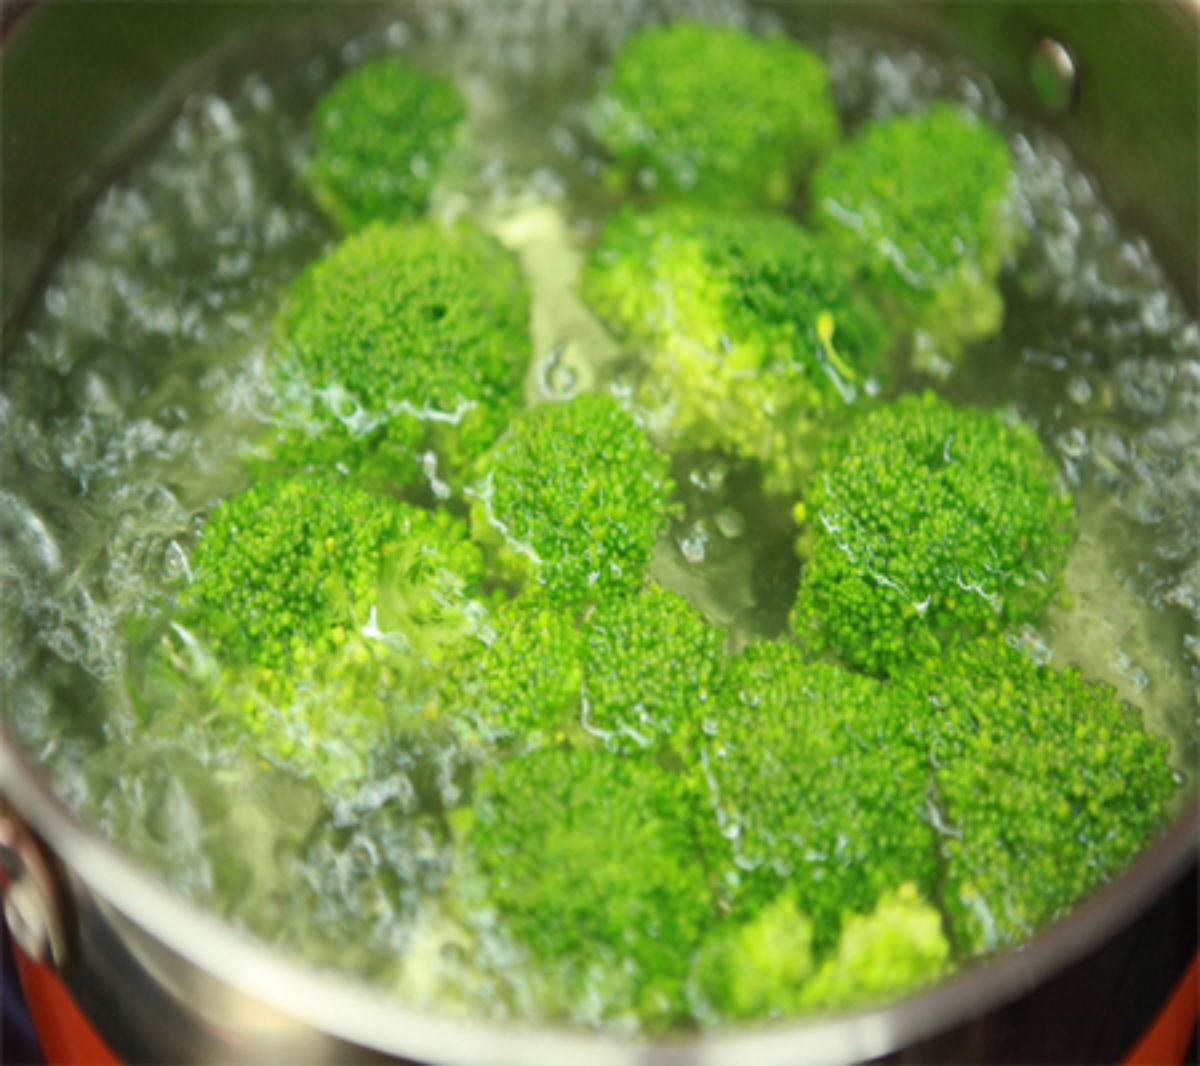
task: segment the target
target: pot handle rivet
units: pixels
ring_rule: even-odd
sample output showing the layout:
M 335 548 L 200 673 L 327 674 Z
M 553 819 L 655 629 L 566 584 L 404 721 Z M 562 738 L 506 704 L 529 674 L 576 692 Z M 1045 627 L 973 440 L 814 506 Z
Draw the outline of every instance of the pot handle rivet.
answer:
M 1037 42 L 1032 52 L 1029 63 L 1029 79 L 1035 94 L 1047 113 L 1056 117 L 1064 117 L 1073 111 L 1078 101 L 1078 75 L 1075 60 L 1065 45 L 1054 38 L 1044 37 Z
M 0 799 L 0 862 L 9 880 L 4 896 L 4 917 L 16 945 L 22 953 L 37 962 L 61 968 L 66 956 L 66 940 L 56 888 L 50 867 L 37 842 L 9 806 Z

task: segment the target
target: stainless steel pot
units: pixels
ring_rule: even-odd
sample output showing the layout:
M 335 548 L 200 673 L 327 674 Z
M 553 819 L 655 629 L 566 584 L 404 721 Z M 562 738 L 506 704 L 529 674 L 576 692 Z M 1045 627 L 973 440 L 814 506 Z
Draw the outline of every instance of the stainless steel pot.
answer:
M 456 1064 L 710 1064 L 847 1062 L 887 1055 L 905 1061 L 1058 1061 L 1120 1057 L 1136 1039 L 1145 1016 L 1108 1027 L 1107 1043 L 1092 1041 L 1073 1011 L 1088 1003 L 1114 958 L 1123 959 L 1135 985 L 1167 991 L 1184 959 L 1195 953 L 1195 892 L 1200 809 L 1194 798 L 1167 835 L 1123 877 L 1025 948 L 963 973 L 926 994 L 882 1009 L 728 1036 L 649 1043 L 543 1029 L 502 1028 L 419 1013 L 362 987 L 295 966 L 172 896 L 72 815 L 6 733 L 0 737 L 0 850 L 8 876 L 6 914 L 19 946 L 54 970 L 90 1022 L 125 1061 L 334 1062 L 377 1060 Z M 773 3 L 784 20 L 827 15 L 889 22 L 916 36 L 965 53 L 990 72 L 1009 101 L 1055 127 L 1104 183 L 1108 201 L 1151 241 L 1193 310 L 1197 301 L 1197 92 L 1200 8 L 1195 2 L 934 2 L 918 4 Z M 170 111 L 196 64 L 231 46 L 286 48 L 302 22 L 348 15 L 319 6 L 237 2 L 117 3 L 44 4 L 9 29 L 3 60 L 3 317 L 7 340 L 48 263 L 111 168 Z M 1137 977 L 1138 954 L 1156 966 Z M 1157 935 L 1165 947 L 1137 948 Z

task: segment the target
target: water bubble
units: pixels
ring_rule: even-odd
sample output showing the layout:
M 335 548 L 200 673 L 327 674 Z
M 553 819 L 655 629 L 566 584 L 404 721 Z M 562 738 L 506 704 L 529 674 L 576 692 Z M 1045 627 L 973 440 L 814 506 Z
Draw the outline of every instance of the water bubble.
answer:
M 543 357 L 539 364 L 539 382 L 543 393 L 547 398 L 555 400 L 566 400 L 574 396 L 579 384 L 579 375 L 573 363 L 576 357 L 569 352 L 566 345 L 557 345 Z
M 746 525 L 745 520 L 741 514 L 732 508 L 726 507 L 717 512 L 714 520 L 721 535 L 731 540 L 739 538 L 745 533 Z
M 1086 404 L 1092 399 L 1093 391 L 1090 381 L 1084 375 L 1073 375 L 1067 385 L 1067 396 L 1074 403 L 1081 406 Z
M 43 520 L 27 503 L 11 492 L 0 490 L 0 539 L 10 556 L 8 565 L 25 574 L 52 577 L 59 573 L 63 565 L 63 556 L 57 540 Z
M 696 565 L 704 562 L 710 538 L 710 534 L 707 524 L 702 520 L 697 520 L 688 532 L 678 538 L 678 545 L 681 553 L 687 562 Z

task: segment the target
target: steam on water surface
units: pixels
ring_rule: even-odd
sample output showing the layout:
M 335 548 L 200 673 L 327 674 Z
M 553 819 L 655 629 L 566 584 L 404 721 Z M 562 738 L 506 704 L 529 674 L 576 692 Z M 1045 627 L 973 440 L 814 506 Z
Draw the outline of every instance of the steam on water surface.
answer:
M 301 190 L 308 110 L 342 70 L 369 54 L 394 50 L 450 69 L 465 87 L 481 143 L 478 164 L 437 195 L 438 213 L 476 216 L 518 252 L 535 294 L 529 396 L 536 401 L 623 381 L 625 355 L 572 294 L 586 241 L 611 205 L 581 118 L 582 106 L 616 43 L 661 7 L 641 4 L 572 5 L 529 3 L 433 5 L 344 41 L 317 41 L 307 62 L 225 74 L 197 87 L 155 146 L 98 200 L 91 218 L 56 268 L 10 362 L 7 393 L 0 397 L 4 476 L 0 491 L 0 663 L 7 719 L 68 802 L 179 890 L 266 939 L 335 969 L 362 974 L 414 1001 L 499 1015 L 520 1011 L 534 993 L 484 904 L 450 907 L 436 892 L 451 867 L 450 830 L 429 794 L 460 787 L 468 756 L 451 748 L 380 753 L 362 790 L 332 803 L 287 771 L 215 746 L 203 720 L 171 713 L 140 721 L 126 692 L 130 649 L 189 578 L 189 554 L 208 509 L 246 482 L 237 454 L 265 425 L 272 317 L 286 283 L 336 238 Z M 1004 336 L 979 347 L 940 389 L 959 402 L 1011 405 L 1037 427 L 1079 503 L 1081 534 L 1065 579 L 1073 610 L 1052 609 L 1045 625 L 1019 634 L 1032 652 L 1112 683 L 1171 739 L 1181 773 L 1197 763 L 1197 685 L 1200 672 L 1200 338 L 1141 238 L 1123 231 L 1061 143 L 1014 120 L 977 72 L 857 30 L 815 31 L 848 123 L 918 108 L 939 95 L 961 100 L 1008 130 L 1032 241 L 1004 283 L 1008 312 Z M 797 579 L 787 504 L 763 499 L 753 473 L 720 457 L 696 456 L 676 463 L 681 512 L 657 551 L 652 572 L 733 630 L 733 643 L 781 632 Z M 736 4 L 690 4 L 709 18 L 742 20 Z M 602 987 L 580 1020 L 604 1004 Z

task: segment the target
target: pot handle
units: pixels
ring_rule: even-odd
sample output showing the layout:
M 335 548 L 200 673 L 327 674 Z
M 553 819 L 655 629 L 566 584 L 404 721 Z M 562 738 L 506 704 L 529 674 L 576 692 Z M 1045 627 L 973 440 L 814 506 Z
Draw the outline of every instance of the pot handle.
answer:
M 55 877 L 53 864 L 41 844 L 6 800 L 0 795 L 0 864 L 4 885 L 4 917 L 17 947 L 32 960 L 61 971 L 68 953 L 63 901 L 65 897 Z

